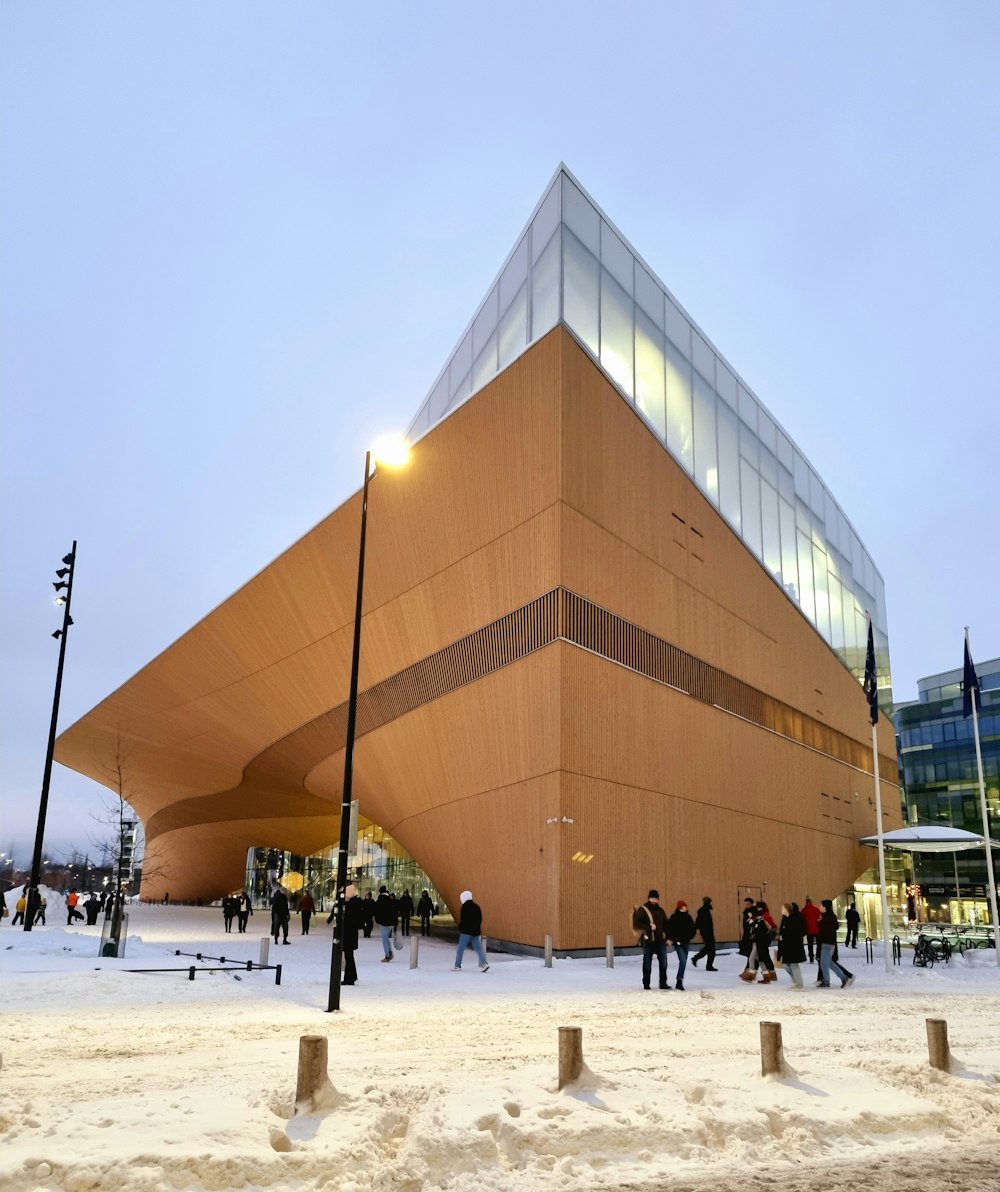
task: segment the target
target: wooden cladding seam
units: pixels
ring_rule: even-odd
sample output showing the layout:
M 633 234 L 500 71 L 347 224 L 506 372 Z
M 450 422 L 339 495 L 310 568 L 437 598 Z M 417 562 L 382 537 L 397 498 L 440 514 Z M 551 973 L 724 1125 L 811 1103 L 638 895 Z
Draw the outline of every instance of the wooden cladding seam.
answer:
M 859 742 L 566 589 L 557 588 L 358 694 L 358 735 L 370 732 L 418 707 L 473 682 L 557 640 L 561 639 L 791 740 L 864 771 L 871 772 L 870 751 Z M 332 752 L 342 747 L 346 738 L 347 701 L 322 716 L 333 738 Z

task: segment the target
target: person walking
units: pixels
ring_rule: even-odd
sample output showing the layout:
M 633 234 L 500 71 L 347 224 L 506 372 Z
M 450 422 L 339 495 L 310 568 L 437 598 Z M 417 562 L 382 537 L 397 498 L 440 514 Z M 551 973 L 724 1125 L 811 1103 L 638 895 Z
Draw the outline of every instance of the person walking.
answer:
M 374 901 L 373 916 L 374 922 L 379 925 L 381 942 L 384 954 L 382 962 L 386 963 L 391 962 L 393 956 L 392 935 L 396 920 L 396 911 L 386 887 L 382 885 L 379 889 L 378 898 Z
M 756 958 L 753 954 L 754 945 L 753 940 L 754 924 L 756 917 L 756 905 L 754 899 L 747 897 L 743 901 L 743 907 L 741 913 L 741 936 L 738 951 L 745 959 L 745 968 L 740 975 L 742 980 L 752 980 L 757 967 Z M 751 971 L 751 957 L 753 962 Z
M 824 899 L 822 903 L 823 911 L 820 919 L 818 936 L 819 942 L 819 978 L 817 985 L 826 988 L 830 988 L 830 974 L 831 968 L 840 979 L 842 988 L 846 988 L 854 982 L 854 976 L 834 959 L 834 953 L 837 943 L 839 921 L 833 909 L 832 899 Z
M 248 919 L 253 913 L 252 904 L 248 891 L 244 890 L 236 897 L 236 911 L 238 926 L 238 933 L 245 933 L 247 928 Z
M 420 919 L 421 936 L 430 936 L 430 922 L 433 912 L 433 903 L 430 897 L 428 889 L 424 889 L 417 904 L 417 912 Z
M 667 969 L 666 946 L 668 939 L 668 927 L 666 915 L 659 903 L 659 892 L 655 889 L 650 889 L 647 897 L 647 901 L 633 911 L 633 928 L 641 932 L 640 942 L 643 949 L 642 978 L 643 989 L 647 990 L 651 989 L 652 962 L 654 955 L 658 961 L 659 988 L 666 991 L 671 988 L 667 981 Z
M 782 916 L 778 930 L 778 941 L 776 956 L 790 976 L 793 988 L 799 990 L 805 989 L 800 966 L 806 959 L 805 944 L 806 927 L 804 918 L 797 903 L 792 902 L 782 905 Z
M 342 947 L 345 966 L 341 985 L 353 985 L 357 983 L 357 973 L 355 955 L 359 945 L 359 933 L 365 921 L 364 917 L 363 900 L 359 897 L 356 887 L 350 883 L 345 890 L 345 899 Z M 335 922 L 336 903 L 327 918 L 327 924 Z
M 22 892 L 18 897 L 15 903 L 15 914 L 11 922 L 12 927 L 16 926 L 20 923 L 23 924 L 27 903 L 27 894 L 28 888 L 26 885 Z
M 398 905 L 400 920 L 400 928 L 402 936 L 410 936 L 411 921 L 414 911 L 414 904 L 413 899 L 407 887 L 399 900 Z
M 858 938 L 858 932 L 861 918 L 855 903 L 852 903 L 845 912 L 846 935 L 845 942 L 845 947 L 857 948 Z
M 818 934 L 821 912 L 819 908 L 812 901 L 808 895 L 801 909 L 806 927 L 806 936 L 808 948 L 808 959 L 810 963 L 814 963 L 814 946 L 815 948 L 815 960 L 819 960 L 819 949 Z
M 777 934 L 777 927 L 765 902 L 759 900 L 754 907 L 755 915 L 752 928 L 752 946 L 747 968 L 740 975 L 741 979 L 750 982 L 754 981 L 759 967 L 764 967 L 760 983 L 764 984 L 776 981 L 776 974 L 770 952 L 770 947 Z
M 679 900 L 676 905 L 675 910 L 668 919 L 667 936 L 673 943 L 677 959 L 678 969 L 675 981 L 675 989 L 684 991 L 683 980 L 691 941 L 695 933 L 695 923 L 689 912 L 685 901 Z
M 479 970 L 484 973 L 490 969 L 482 941 L 482 910 L 474 900 L 471 890 L 465 890 L 460 895 L 461 909 L 459 919 L 459 937 L 454 967 L 455 971 L 461 970 L 464 953 L 469 946 L 473 946 L 479 959 Z
M 370 890 L 364 896 L 362 909 L 363 915 L 363 933 L 365 938 L 370 938 L 372 934 L 374 923 L 374 915 L 375 901 Z
M 86 915 L 86 921 L 88 926 L 92 926 L 96 925 L 100 909 L 100 902 L 93 890 L 83 904 Z
M 301 918 L 301 933 L 304 937 L 309 934 L 310 922 L 312 916 L 315 911 L 315 902 L 310 892 L 306 889 L 299 901 L 298 908 Z
M 288 935 L 290 916 L 290 909 L 287 895 L 283 887 L 278 886 L 273 893 L 271 900 L 271 933 L 277 945 L 279 934 L 283 935 L 282 944 L 289 945 Z
M 236 914 L 237 906 L 237 899 L 232 894 L 225 894 L 222 899 L 222 908 L 224 923 L 224 929 L 226 933 L 231 933 L 232 925 L 233 920 Z
M 700 959 L 707 957 L 706 971 L 718 971 L 714 965 L 716 954 L 716 945 L 712 907 L 712 898 L 705 896 L 695 918 L 695 931 L 701 936 L 702 948 L 690 959 L 694 968 Z

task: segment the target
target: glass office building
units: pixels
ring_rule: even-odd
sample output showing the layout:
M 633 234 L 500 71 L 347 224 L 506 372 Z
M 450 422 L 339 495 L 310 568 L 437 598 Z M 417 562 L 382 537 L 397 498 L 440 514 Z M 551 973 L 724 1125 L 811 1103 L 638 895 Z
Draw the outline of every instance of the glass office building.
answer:
M 871 610 L 879 659 L 879 688 L 891 687 L 883 578 L 840 506 L 796 444 L 566 168 L 561 166 L 408 430 L 411 440 L 418 439 L 560 322 L 569 329 L 769 573 L 843 661 L 860 678 L 863 673 L 867 634 L 865 612 Z
M 962 668 L 918 680 L 919 700 L 897 705 L 894 712 L 900 771 L 904 784 L 907 816 L 911 823 L 944 824 L 982 835 L 983 824 L 972 718 L 963 718 Z M 977 850 L 953 854 L 914 854 L 914 879 L 920 888 L 922 918 L 932 921 L 959 922 L 988 918 L 986 855 Z M 1000 658 L 976 665 L 981 685 L 979 732 L 991 838 L 1000 840 Z

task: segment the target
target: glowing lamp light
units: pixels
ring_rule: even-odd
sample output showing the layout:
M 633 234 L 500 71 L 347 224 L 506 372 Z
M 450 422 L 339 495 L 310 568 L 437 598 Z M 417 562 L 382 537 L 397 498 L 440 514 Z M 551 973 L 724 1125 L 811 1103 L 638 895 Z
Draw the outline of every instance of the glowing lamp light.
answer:
M 409 445 L 405 440 L 398 438 L 382 438 L 372 447 L 372 454 L 376 463 L 395 468 L 402 467 L 408 462 L 410 451 Z

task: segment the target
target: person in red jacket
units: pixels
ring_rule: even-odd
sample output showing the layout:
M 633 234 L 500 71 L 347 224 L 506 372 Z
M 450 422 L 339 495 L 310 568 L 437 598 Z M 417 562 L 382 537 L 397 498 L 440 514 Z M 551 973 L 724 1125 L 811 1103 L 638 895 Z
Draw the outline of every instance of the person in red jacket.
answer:
M 808 951 L 808 959 L 811 964 L 819 960 L 819 943 L 818 939 L 819 925 L 822 912 L 812 901 L 810 897 L 807 897 L 801 909 L 801 913 L 805 922 Z

